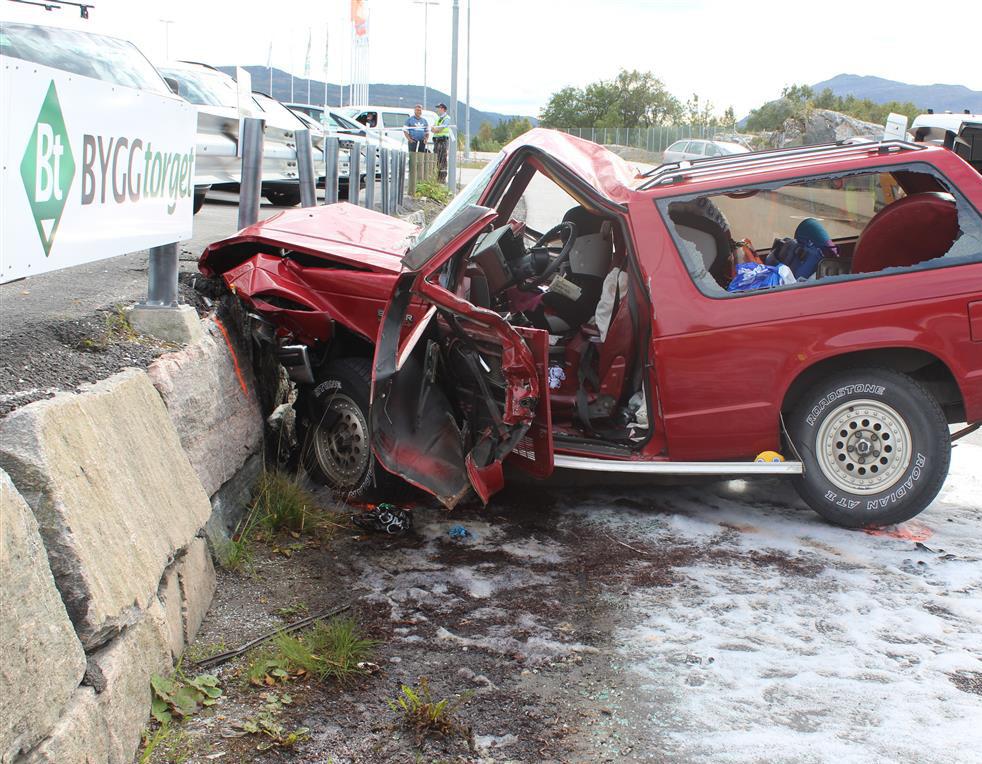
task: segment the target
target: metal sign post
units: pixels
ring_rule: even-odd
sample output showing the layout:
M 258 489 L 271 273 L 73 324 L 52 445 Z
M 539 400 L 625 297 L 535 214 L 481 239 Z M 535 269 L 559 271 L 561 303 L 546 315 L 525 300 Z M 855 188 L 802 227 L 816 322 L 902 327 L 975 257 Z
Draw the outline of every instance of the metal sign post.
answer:
M 456 125 L 450 126 L 450 133 L 448 141 L 448 164 L 447 185 L 452 195 L 456 194 L 458 185 L 457 180 L 457 134 Z

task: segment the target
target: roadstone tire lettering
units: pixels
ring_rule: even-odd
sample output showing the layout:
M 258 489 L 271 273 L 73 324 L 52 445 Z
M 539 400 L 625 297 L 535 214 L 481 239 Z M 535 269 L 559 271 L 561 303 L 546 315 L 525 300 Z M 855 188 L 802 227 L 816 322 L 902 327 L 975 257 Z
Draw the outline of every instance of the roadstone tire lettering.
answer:
M 950 438 L 946 419 L 936 399 L 916 381 L 892 369 L 872 367 L 835 374 L 815 384 L 802 398 L 789 418 L 789 433 L 803 461 L 804 473 L 794 478 L 795 487 L 809 506 L 830 522 L 847 527 L 869 527 L 900 523 L 915 516 L 932 502 L 947 476 L 950 458 Z

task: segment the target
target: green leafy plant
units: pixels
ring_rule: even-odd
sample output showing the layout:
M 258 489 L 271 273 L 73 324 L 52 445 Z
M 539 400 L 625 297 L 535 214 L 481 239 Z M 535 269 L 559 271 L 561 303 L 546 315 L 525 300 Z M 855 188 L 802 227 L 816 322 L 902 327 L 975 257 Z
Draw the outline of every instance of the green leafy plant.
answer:
M 197 712 L 200 708 L 214 705 L 223 693 L 216 676 L 209 674 L 203 674 L 192 677 L 187 677 L 178 669 L 174 677 L 166 677 L 154 674 L 150 680 L 153 693 L 151 711 L 154 718 L 162 724 L 170 723 L 175 717 L 184 718 Z
M 262 752 L 274 748 L 289 748 L 309 737 L 309 729 L 305 727 L 298 727 L 290 731 L 277 719 L 285 706 L 292 705 L 292 697 L 286 694 L 269 693 L 262 708 L 253 718 L 245 720 L 238 726 L 246 733 L 264 738 L 256 748 Z
M 415 195 L 417 197 L 428 198 L 440 204 L 446 204 L 450 198 L 450 191 L 445 185 L 435 181 L 425 180 L 421 180 L 416 184 Z
M 457 718 L 455 711 L 461 701 L 452 702 L 448 699 L 433 700 L 428 677 L 421 676 L 416 687 L 402 684 L 399 695 L 388 701 L 390 709 L 400 714 L 403 726 L 413 733 L 417 745 L 421 745 L 424 738 L 432 734 L 442 737 L 460 736 L 470 739 L 472 735 L 470 728 L 466 726 Z M 461 700 L 467 699 L 465 694 Z

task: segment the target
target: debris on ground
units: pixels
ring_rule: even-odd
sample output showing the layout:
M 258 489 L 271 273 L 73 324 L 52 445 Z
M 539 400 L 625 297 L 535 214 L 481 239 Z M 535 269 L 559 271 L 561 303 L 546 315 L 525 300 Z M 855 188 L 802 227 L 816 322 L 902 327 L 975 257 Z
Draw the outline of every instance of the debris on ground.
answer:
M 356 512 L 351 515 L 351 523 L 362 530 L 377 532 L 382 532 L 392 535 L 399 535 L 410 532 L 413 527 L 413 519 L 411 511 L 401 508 L 389 503 L 381 503 L 376 506 L 369 505 L 365 510 Z
M 473 537 L 473 535 L 465 526 L 459 525 L 455 525 L 448 530 L 449 537 L 456 540 L 462 540 Z

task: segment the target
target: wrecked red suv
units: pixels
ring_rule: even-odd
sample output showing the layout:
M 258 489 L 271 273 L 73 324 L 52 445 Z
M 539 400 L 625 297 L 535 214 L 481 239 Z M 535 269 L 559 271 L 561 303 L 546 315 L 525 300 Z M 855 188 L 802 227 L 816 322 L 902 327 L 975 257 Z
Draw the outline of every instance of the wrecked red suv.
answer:
M 296 409 L 308 474 L 344 494 L 363 497 L 404 480 L 433 494 L 449 509 L 473 490 L 483 502 L 503 486 L 505 465 L 545 478 L 556 468 L 642 475 L 790 475 L 804 500 L 828 521 L 852 527 L 896 523 L 916 515 L 934 499 L 947 475 L 954 424 L 982 421 L 982 179 L 961 158 L 942 149 L 901 142 L 812 146 L 667 164 L 642 175 L 596 143 L 537 128 L 510 144 L 421 232 L 404 222 L 346 204 L 282 212 L 208 247 L 199 263 L 204 274 L 221 277 L 244 302 L 300 389 Z M 775 260 L 801 230 L 820 231 L 819 254 L 804 270 Z M 773 285 L 730 292 L 737 271 L 758 263 Z

